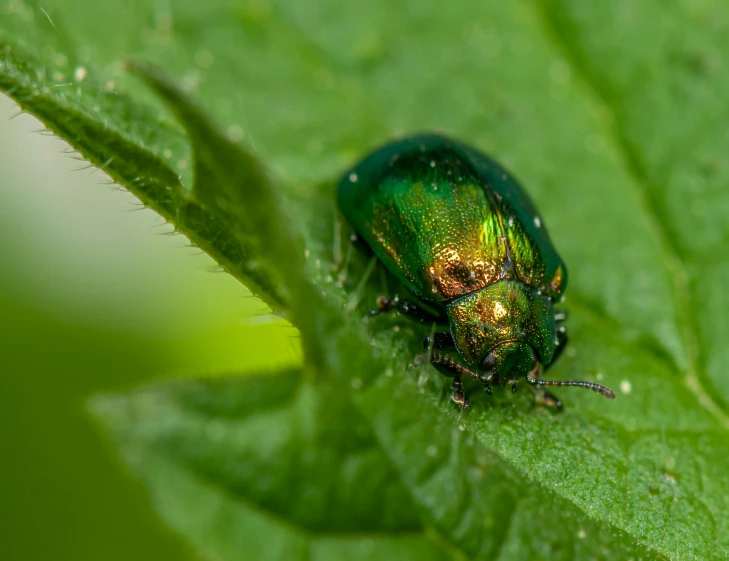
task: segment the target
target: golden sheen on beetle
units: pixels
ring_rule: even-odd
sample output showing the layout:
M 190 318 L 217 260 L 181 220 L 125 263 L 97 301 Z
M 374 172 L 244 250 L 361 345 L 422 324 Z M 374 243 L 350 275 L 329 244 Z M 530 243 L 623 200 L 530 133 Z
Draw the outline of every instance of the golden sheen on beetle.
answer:
M 416 362 L 430 361 L 441 373 L 453 377 L 453 400 L 465 409 L 470 405 L 461 383 L 464 376 L 476 379 L 491 395 L 491 386 L 511 385 L 513 392 L 520 378 L 542 393 L 545 401 L 561 409 L 563 404 L 545 388 L 549 386 L 575 386 L 591 389 L 613 400 L 615 393 L 603 385 L 583 381 L 545 380 L 542 376 L 563 351 L 567 343 L 566 314 L 555 309 L 567 286 L 567 269 L 552 244 L 544 224 L 527 194 L 508 172 L 488 156 L 458 141 L 432 134 L 415 136 L 392 142 L 372 152 L 341 178 L 337 192 L 339 207 L 361 241 L 365 243 L 411 295 L 408 299 L 380 297 L 373 315 L 395 310 L 416 320 L 443 325 L 443 330 L 425 338 L 423 343 L 428 352 L 416 358 Z

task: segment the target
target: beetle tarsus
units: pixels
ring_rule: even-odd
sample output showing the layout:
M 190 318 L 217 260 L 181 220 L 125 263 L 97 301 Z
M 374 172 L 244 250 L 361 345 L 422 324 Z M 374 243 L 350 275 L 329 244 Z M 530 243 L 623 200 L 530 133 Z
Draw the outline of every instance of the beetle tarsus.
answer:
M 557 412 L 561 412 L 563 409 L 563 404 L 559 398 L 545 388 L 529 382 L 529 386 L 535 395 L 535 401 L 548 407 L 553 407 Z
M 464 392 L 462 382 L 460 376 L 455 376 L 452 384 L 453 392 L 452 396 L 452 400 L 459 405 L 462 410 L 468 409 L 470 405 L 469 401 Z
M 542 398 L 545 404 L 551 407 L 555 407 L 556 411 L 563 411 L 563 403 L 553 394 L 546 389 L 542 389 Z
M 452 385 L 454 391 L 452 395 L 452 399 L 461 406 L 461 410 L 469 408 L 469 401 L 463 390 L 462 380 L 463 376 L 469 376 L 481 381 L 481 377 L 476 373 L 461 365 L 449 357 L 440 353 L 431 353 L 430 356 L 426 354 L 416 356 L 413 361 L 413 365 L 418 366 L 429 362 L 435 366 L 441 373 L 454 378 Z M 491 389 L 486 389 L 489 393 Z

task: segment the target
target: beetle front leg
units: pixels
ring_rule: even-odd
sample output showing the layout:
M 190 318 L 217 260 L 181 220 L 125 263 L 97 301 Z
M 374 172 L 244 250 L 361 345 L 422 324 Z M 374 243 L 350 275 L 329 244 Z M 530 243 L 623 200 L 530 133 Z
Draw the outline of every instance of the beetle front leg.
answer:
M 568 342 L 568 338 L 565 323 L 568 314 L 564 311 L 557 311 L 554 316 L 555 322 L 557 343 L 552 360 L 548 365 L 544 366 L 543 371 L 547 371 L 556 361 L 566 348 Z M 547 406 L 555 407 L 556 411 L 560 411 L 564 408 L 561 400 L 545 388 L 537 388 L 532 386 L 535 393 L 539 393 L 544 402 Z
M 530 389 L 534 392 L 535 396 L 537 402 L 543 402 L 546 406 L 550 407 L 554 407 L 557 412 L 561 412 L 563 409 L 563 404 L 559 398 L 545 388 L 536 387 L 532 385 L 529 385 Z
M 460 375 L 455 375 L 452 383 L 453 393 L 451 398 L 455 403 L 459 405 L 462 410 L 468 409 L 470 405 L 469 401 L 465 394 L 463 390 L 462 381 Z
M 463 376 L 469 376 L 481 381 L 483 380 L 479 375 L 458 363 L 449 357 L 440 353 L 432 353 L 430 356 L 426 355 L 419 355 L 414 359 L 413 364 L 417 366 L 429 361 L 438 371 L 447 376 L 455 378 L 452 384 L 453 391 L 452 398 L 463 410 L 469 408 L 469 401 L 463 390 L 462 380 Z
M 542 389 L 542 398 L 547 406 L 555 407 L 556 411 L 562 411 L 563 407 L 563 403 L 556 396 L 546 389 Z
M 401 314 L 412 319 L 422 322 L 441 323 L 445 322 L 443 318 L 425 309 L 416 303 L 405 300 L 401 300 L 398 298 L 389 299 L 385 297 L 379 297 L 377 300 L 377 308 L 370 311 L 369 315 L 374 316 L 389 312 L 396 309 Z

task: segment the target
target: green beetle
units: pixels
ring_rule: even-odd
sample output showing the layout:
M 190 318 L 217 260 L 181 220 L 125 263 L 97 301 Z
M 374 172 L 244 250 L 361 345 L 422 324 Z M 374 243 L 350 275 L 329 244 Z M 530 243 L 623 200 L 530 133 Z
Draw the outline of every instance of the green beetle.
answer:
M 561 410 L 562 403 L 543 386 L 577 386 L 591 389 L 611 399 L 616 396 L 611 389 L 591 382 L 543 380 L 540 375 L 556 360 L 567 344 L 564 313 L 554 309 L 554 304 L 561 301 L 567 285 L 567 268 L 554 248 L 533 203 L 514 178 L 495 161 L 467 145 L 439 135 L 431 134 L 408 137 L 388 144 L 371 153 L 343 176 L 337 190 L 338 204 L 358 236 L 416 299 L 380 298 L 374 315 L 394 309 L 415 319 L 449 325 L 449 331 L 438 332 L 423 341 L 429 352 L 415 360 L 429 360 L 440 372 L 453 377 L 453 400 L 465 409 L 469 403 L 463 391 L 462 377 L 469 376 L 479 381 L 490 395 L 492 385 L 511 385 L 514 392 L 518 378 L 524 377 L 532 387 L 541 387 L 546 401 Z M 469 366 L 464 366 L 440 350 L 455 349 Z M 434 311 L 425 310 L 423 303 Z

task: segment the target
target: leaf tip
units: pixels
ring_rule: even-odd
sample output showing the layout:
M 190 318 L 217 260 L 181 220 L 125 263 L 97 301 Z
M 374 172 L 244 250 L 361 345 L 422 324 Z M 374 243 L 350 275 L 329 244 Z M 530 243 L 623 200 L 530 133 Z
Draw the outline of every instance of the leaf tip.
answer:
M 91 417 L 99 424 L 108 430 L 113 430 L 125 424 L 129 417 L 127 402 L 123 395 L 115 394 L 99 394 L 90 398 L 87 403 L 87 410 Z

